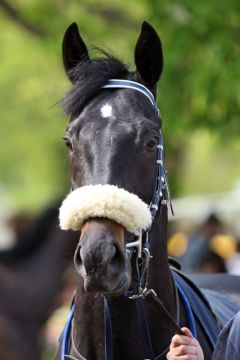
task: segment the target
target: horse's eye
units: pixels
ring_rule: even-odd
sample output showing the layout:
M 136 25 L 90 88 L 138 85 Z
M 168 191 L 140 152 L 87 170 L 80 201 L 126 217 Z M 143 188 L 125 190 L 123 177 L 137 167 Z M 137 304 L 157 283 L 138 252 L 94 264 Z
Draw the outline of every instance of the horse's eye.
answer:
M 72 151 L 73 149 L 72 143 L 71 139 L 67 136 L 65 135 L 63 138 L 64 141 L 67 147 Z
M 153 137 L 149 139 L 146 144 L 146 148 L 151 151 L 154 151 L 155 150 L 157 146 L 158 140 L 156 137 Z

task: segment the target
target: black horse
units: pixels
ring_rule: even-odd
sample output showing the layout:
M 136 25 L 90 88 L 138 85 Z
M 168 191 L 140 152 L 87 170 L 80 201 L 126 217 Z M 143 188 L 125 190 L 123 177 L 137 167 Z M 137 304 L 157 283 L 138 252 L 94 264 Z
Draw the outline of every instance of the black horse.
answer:
M 0 252 L 0 360 L 40 360 L 43 344 L 42 340 L 43 334 L 43 330 L 49 317 L 58 306 L 58 297 L 64 287 L 63 275 L 65 271 L 69 266 L 70 259 L 72 259 L 77 242 L 77 233 L 61 231 L 58 226 L 58 204 L 54 204 L 43 212 L 34 222 L 31 228 L 24 233 L 19 241 L 13 249 Z
M 126 88 L 108 89 L 103 87 L 112 79 L 121 79 L 133 81 L 136 86 L 142 84 L 156 97 L 157 83 L 162 72 L 163 60 L 161 42 L 152 26 L 144 21 L 135 49 L 135 57 L 136 71 L 131 71 L 121 62 L 105 53 L 101 58 L 90 59 L 87 48 L 80 35 L 76 24 L 72 24 L 66 31 L 63 42 L 63 58 L 65 70 L 73 85 L 64 100 L 65 113 L 71 117 L 65 136 L 66 143 L 69 148 L 72 168 L 72 185 L 74 189 L 91 184 L 111 184 L 135 194 L 147 204 L 151 203 L 156 175 L 156 163 L 158 151 L 161 146 L 159 131 L 161 127 L 161 121 L 154 105 L 145 93 Z M 143 262 L 136 260 L 137 254 L 133 251 L 128 251 L 127 245 L 137 239 L 116 222 L 106 218 L 91 218 L 86 220 L 81 230 L 80 240 L 75 255 L 75 263 L 79 276 L 79 280 L 74 301 L 75 306 L 68 351 L 65 358 L 95 360 L 102 360 L 106 358 L 105 338 L 107 322 L 104 318 L 103 305 L 103 294 L 109 305 L 112 328 L 113 359 L 118 360 L 142 360 L 147 358 L 164 359 L 174 330 L 171 324 L 177 321 L 179 326 L 188 325 L 189 319 L 185 309 L 184 301 L 178 297 L 167 253 L 167 205 L 165 199 L 167 190 L 165 182 L 161 199 L 149 233 L 149 240 L 151 257 L 148 268 L 148 289 L 154 289 L 155 302 L 149 295 L 142 301 L 144 308 L 140 312 L 140 317 L 148 326 L 149 336 L 143 333 L 139 324 L 136 300 L 129 298 L 128 293 L 136 287 L 139 266 L 143 268 Z M 206 360 L 211 358 L 212 349 L 202 326 L 196 318 L 197 337 L 202 345 Z M 231 278 L 232 283 L 228 291 L 235 294 L 239 288 L 240 282 L 239 278 Z M 146 344 L 150 339 L 153 356 L 146 354 Z M 211 290 L 221 282 L 219 278 L 211 281 Z M 198 278 L 204 288 L 204 278 Z M 55 359 L 60 359 L 61 347 Z

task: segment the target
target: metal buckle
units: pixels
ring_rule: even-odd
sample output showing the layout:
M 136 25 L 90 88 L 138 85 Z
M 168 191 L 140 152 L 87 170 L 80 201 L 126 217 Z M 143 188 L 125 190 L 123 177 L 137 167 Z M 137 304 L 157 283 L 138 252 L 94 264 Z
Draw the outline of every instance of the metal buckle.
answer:
M 137 254 L 138 258 L 141 258 L 142 256 L 142 231 L 138 236 L 136 241 L 130 242 L 126 244 L 126 248 L 128 249 L 132 248 L 136 248 L 137 250 Z
M 152 289 L 148 289 L 146 286 L 144 289 L 140 289 L 140 293 L 138 294 L 134 294 L 130 296 L 129 297 L 130 300 L 134 300 L 140 298 L 145 299 L 150 295 L 152 295 L 157 298 L 157 293 Z

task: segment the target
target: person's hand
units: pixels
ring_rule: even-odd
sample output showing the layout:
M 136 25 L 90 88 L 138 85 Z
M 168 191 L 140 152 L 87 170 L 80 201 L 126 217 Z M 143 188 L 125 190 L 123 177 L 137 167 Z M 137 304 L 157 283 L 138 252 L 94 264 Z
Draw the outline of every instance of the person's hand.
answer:
M 170 349 L 166 356 L 167 360 L 204 360 L 204 357 L 202 349 L 199 343 L 193 336 L 191 332 L 188 328 L 185 327 L 181 329 L 184 334 L 185 335 L 178 335 L 178 334 L 173 336 L 170 346 Z

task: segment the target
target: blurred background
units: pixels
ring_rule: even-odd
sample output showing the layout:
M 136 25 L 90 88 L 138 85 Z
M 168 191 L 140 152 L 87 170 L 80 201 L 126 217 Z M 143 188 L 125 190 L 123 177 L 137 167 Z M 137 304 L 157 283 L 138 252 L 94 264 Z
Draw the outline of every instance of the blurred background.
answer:
M 189 0 L 170 1 L 144 0 L 67 0 L 0 0 L 0 96 L 1 132 L 0 177 L 0 284 L 4 292 L 10 276 L 15 300 L 22 288 L 16 292 L 16 275 L 21 273 L 23 283 L 26 275 L 30 284 L 36 282 L 36 278 L 30 278 L 26 270 L 45 257 L 53 237 L 62 236 L 62 252 L 58 257 L 63 260 L 66 253 L 71 257 L 76 239 L 72 239 L 72 235 L 53 234 L 57 227 L 57 205 L 70 188 L 67 150 L 61 140 L 68 121 L 63 117 L 60 101 L 70 86 L 63 70 L 61 55 L 61 43 L 64 32 L 70 23 L 77 22 L 81 33 L 87 44 L 111 49 L 115 55 L 133 67 L 133 52 L 142 21 L 148 20 L 159 33 L 163 45 L 165 65 L 158 91 L 158 103 L 162 114 L 167 166 L 176 217 L 170 217 L 169 244 L 169 253 L 181 261 L 184 270 L 209 272 L 224 271 L 240 273 L 239 247 L 240 229 L 240 55 L 240 8 L 238 0 L 223 2 L 208 0 L 197 2 Z M 65 310 L 59 310 L 45 328 L 46 322 L 53 310 L 61 304 L 69 304 L 74 286 L 74 276 L 64 260 L 64 267 L 59 267 L 59 272 L 54 274 L 53 265 L 46 268 L 45 279 L 52 274 L 56 290 L 42 311 L 41 326 L 41 345 L 37 344 L 39 351 L 50 358 L 65 317 Z M 9 289 L 5 300 L 0 300 L 0 308 L 6 306 L 12 294 Z M 70 237 L 72 246 L 64 247 L 65 237 Z M 35 288 L 32 292 L 36 298 L 41 298 L 40 285 L 39 292 Z M 9 311 L 12 315 L 17 309 L 9 307 Z M 32 357 L 25 351 L 25 360 Z M 1 345 L 1 325 L 0 321 L 0 349 Z M 9 354 L 6 359 L 12 359 Z

